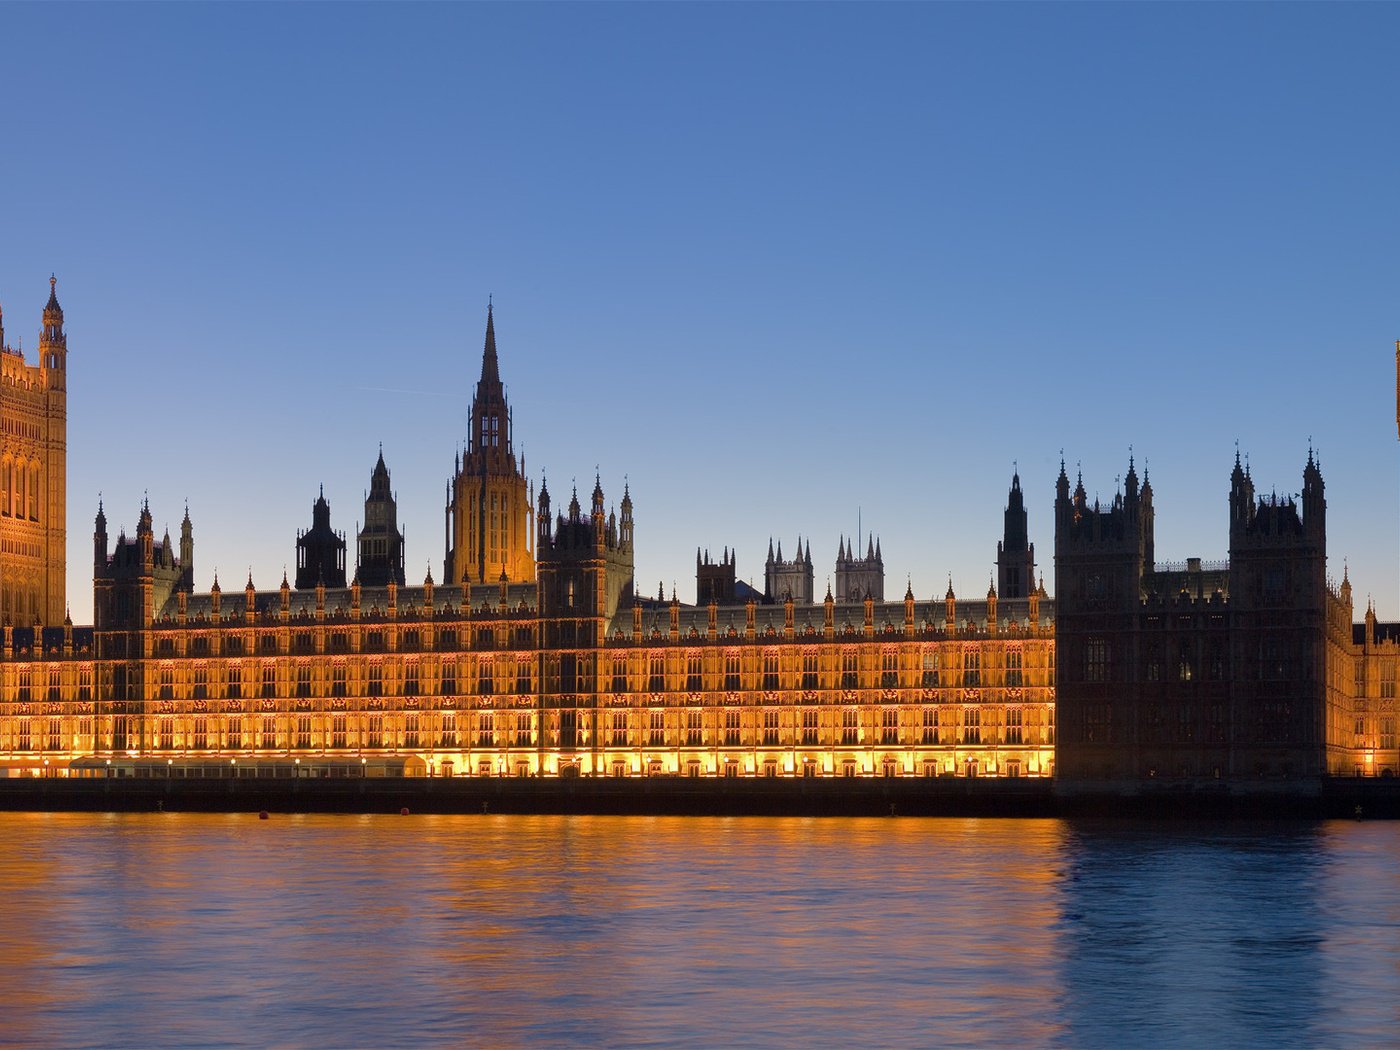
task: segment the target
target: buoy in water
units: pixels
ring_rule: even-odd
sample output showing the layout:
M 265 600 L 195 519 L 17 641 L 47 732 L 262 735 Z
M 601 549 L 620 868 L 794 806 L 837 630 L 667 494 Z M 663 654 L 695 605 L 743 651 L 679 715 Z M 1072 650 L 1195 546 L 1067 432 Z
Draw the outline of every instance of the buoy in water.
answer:
M 259 813 L 259 820 L 267 820 L 271 818 L 268 812 L 264 810 Z

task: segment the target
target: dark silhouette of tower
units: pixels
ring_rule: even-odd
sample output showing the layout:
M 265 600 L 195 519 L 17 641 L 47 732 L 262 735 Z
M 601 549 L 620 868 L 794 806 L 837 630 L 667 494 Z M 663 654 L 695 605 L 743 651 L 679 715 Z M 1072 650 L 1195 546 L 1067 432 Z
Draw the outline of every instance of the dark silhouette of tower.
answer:
M 542 731 L 545 741 L 571 752 L 597 743 L 599 656 L 607 626 L 621 604 L 633 598 L 633 534 L 632 503 L 625 487 L 620 523 L 614 514 L 604 512 L 604 496 L 600 480 L 596 480 L 589 514 L 584 514 L 574 491 L 567 510 L 552 523 L 547 516 L 549 505 L 547 485 L 541 486 L 539 527 L 536 544 L 540 645 L 551 652 L 543 666 L 544 689 L 557 695 L 557 710 L 549 711 Z
M 696 574 L 696 602 L 700 605 L 715 604 L 722 605 L 733 604 L 736 600 L 735 554 L 726 547 L 719 562 L 712 561 L 709 552 L 705 550 L 702 561 L 701 551 L 697 547 Z
M 1131 460 L 1125 487 L 1106 507 L 1089 503 L 1080 477 L 1072 493 L 1063 462 L 1057 482 L 1055 509 L 1055 568 L 1057 671 L 1057 771 L 1072 778 L 1136 776 L 1136 757 L 1131 746 L 1136 737 L 1137 708 L 1127 695 L 1128 683 L 1136 678 L 1136 634 L 1144 574 L 1153 568 L 1153 514 L 1151 485 L 1140 486 Z
M 1326 771 L 1324 748 L 1329 684 L 1326 672 L 1327 601 L 1324 482 L 1311 449 L 1303 473 L 1301 500 L 1274 493 L 1257 497 L 1248 469 L 1242 470 L 1238 456 L 1231 476 L 1229 593 L 1231 637 L 1230 652 L 1237 656 L 1232 675 L 1232 708 L 1240 718 L 1231 731 L 1236 745 L 1229 771 L 1241 775 L 1279 774 L 1317 775 Z
M 312 525 L 308 531 L 298 533 L 296 544 L 297 552 L 295 586 L 298 590 L 312 589 L 320 583 L 329 588 L 343 588 L 346 584 L 345 560 L 347 544 L 344 534 L 333 530 L 330 523 L 330 508 L 322 489 L 313 506 Z
M 358 556 L 357 575 L 362 586 L 385 586 L 392 580 L 401 587 L 405 584 L 404 568 L 403 533 L 398 529 L 396 501 L 390 487 L 390 475 L 383 458 L 382 447 L 371 477 L 371 485 L 365 501 L 365 522 L 358 535 Z
M 1034 571 L 1035 567 L 1034 546 L 1028 540 L 1028 518 L 1018 472 L 1014 472 L 1004 516 L 1004 536 L 997 549 L 997 591 L 1002 600 L 1026 598 L 1035 586 Z

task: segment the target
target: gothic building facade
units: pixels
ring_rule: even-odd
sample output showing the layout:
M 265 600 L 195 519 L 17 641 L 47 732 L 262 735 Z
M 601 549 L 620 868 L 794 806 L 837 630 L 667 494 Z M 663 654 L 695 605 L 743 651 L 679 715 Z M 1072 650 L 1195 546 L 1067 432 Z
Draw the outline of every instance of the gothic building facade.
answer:
M 155 536 L 149 507 L 142 503 L 135 536 L 110 539 L 100 503 L 93 533 L 94 625 L 82 628 L 14 603 L 0 625 L 0 773 L 36 775 L 161 769 L 167 776 L 357 774 L 372 770 L 441 776 L 1064 776 L 1072 778 L 1245 777 L 1394 771 L 1394 703 L 1400 634 L 1367 621 L 1352 639 L 1349 582 L 1333 590 L 1325 577 L 1325 506 L 1320 468 L 1309 458 L 1301 503 L 1259 496 L 1238 464 L 1232 481 L 1229 563 L 1166 565 L 1155 560 L 1151 487 L 1130 464 L 1126 488 L 1108 507 L 1092 506 L 1061 470 L 1055 498 L 1055 602 L 1038 579 L 1019 474 L 1011 478 L 993 585 L 980 597 L 885 598 L 883 551 L 839 540 L 835 590 L 817 598 L 810 542 L 800 540 L 791 559 L 770 545 L 762 594 L 735 580 L 735 554 L 726 546 L 718 562 L 697 551 L 697 604 L 634 593 L 636 523 L 630 489 L 610 508 L 599 477 L 585 505 L 574 490 L 557 514 L 543 483 L 536 504 L 517 455 L 489 308 L 481 369 L 470 411 L 468 444 L 448 480 L 443 580 L 407 585 L 396 501 L 382 452 L 373 469 L 352 573 L 323 492 L 313 505 L 311 529 L 296 536 L 296 582 L 259 590 L 250 575 L 240 593 L 195 589 L 193 526 L 187 511 L 177 544 Z M 61 313 L 45 311 L 46 371 L 62 371 Z M 52 480 L 21 489 L 27 528 L 31 493 L 53 499 Z M 28 564 L 4 552 L 5 581 Z
M 513 420 L 499 372 L 492 308 L 488 306 L 487 324 L 481 371 L 469 415 L 467 451 L 454 466 L 454 475 L 449 482 L 446 514 L 447 548 L 444 565 L 444 581 L 450 584 L 488 583 L 504 578 L 508 582 L 529 582 L 535 579 L 533 540 L 534 510 L 526 477 L 523 452 L 517 459 L 514 449 Z
M 1163 778 L 1311 777 L 1355 772 L 1356 755 L 1348 708 L 1352 656 L 1350 584 L 1333 587 L 1326 578 L 1324 482 L 1312 452 L 1303 470 L 1301 499 L 1259 494 L 1237 455 L 1229 493 L 1229 557 L 1225 562 L 1165 564 L 1155 560 L 1153 490 L 1130 462 L 1124 488 L 1107 507 L 1088 503 L 1081 479 L 1072 491 L 1062 463 L 1055 503 L 1059 742 L 1060 773 L 1068 780 Z M 1374 769 L 1392 774 L 1397 767 L 1392 752 Z
M 1341 724 L 1338 729 L 1342 742 L 1350 744 L 1351 774 L 1358 776 L 1384 775 L 1400 769 L 1400 751 L 1397 747 L 1396 681 L 1400 674 L 1400 623 L 1383 623 L 1378 620 L 1373 606 L 1369 602 L 1363 621 L 1353 625 L 1350 676 L 1344 668 L 1338 687 L 1350 686 L 1350 710 L 1341 713 Z M 1340 593 L 1349 609 L 1351 602 L 1351 585 L 1344 575 Z
M 0 315 L 0 618 L 25 628 L 38 624 L 58 625 L 65 618 L 66 570 L 66 337 L 63 312 L 56 297 L 56 279 L 50 278 L 51 294 L 43 311 L 34 364 L 27 363 L 22 350 L 6 342 L 3 311 Z
M 547 485 L 539 491 L 537 519 L 513 441 L 491 313 L 466 450 L 449 483 L 445 581 L 406 587 L 396 506 L 382 454 L 373 471 L 353 579 L 345 585 L 345 539 L 333 531 L 324 494 L 314 503 L 311 529 L 297 537 L 296 583 L 260 591 L 251 580 L 226 600 L 217 580 L 206 594 L 193 588 L 193 530 L 187 514 L 178 548 L 154 536 L 149 507 L 142 506 L 135 537 L 110 542 L 101 510 L 94 531 L 95 624 L 91 629 L 0 628 L 0 752 L 11 769 L 34 771 L 150 761 L 170 768 L 254 772 L 317 758 L 353 769 L 396 760 L 402 769 L 439 775 L 1050 775 L 1054 764 L 1053 610 L 1039 587 L 1014 601 L 956 599 L 883 601 L 883 552 L 844 553 L 838 572 L 846 601 L 814 601 L 810 544 L 799 540 L 796 557 L 770 556 L 762 596 L 734 580 L 734 555 L 696 559 L 700 605 L 634 596 L 635 523 L 629 490 L 611 511 L 598 478 L 586 507 L 575 492 L 556 515 Z

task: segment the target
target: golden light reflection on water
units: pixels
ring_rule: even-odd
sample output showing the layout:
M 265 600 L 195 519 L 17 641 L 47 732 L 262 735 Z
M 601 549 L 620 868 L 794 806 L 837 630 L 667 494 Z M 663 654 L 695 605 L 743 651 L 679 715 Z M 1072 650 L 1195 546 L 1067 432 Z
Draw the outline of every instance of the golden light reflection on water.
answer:
M 1252 1011 L 1270 1007 L 1296 1030 L 1327 1034 L 1305 1007 L 1336 972 L 1323 947 L 1352 945 L 1380 983 L 1394 982 L 1395 954 L 1382 937 L 1350 941 L 1319 898 L 1356 897 L 1355 871 L 1339 870 L 1333 857 L 1355 853 L 1375 868 L 1397 861 L 1400 828 L 1354 824 L 1329 833 L 1239 829 L 1189 833 L 1148 825 L 1075 826 L 1055 821 L 330 816 L 0 815 L 7 852 L 0 906 L 0 948 L 9 964 L 3 1041 L 48 1045 L 405 1045 L 516 1044 L 1129 1045 L 1192 1032 L 1180 989 L 1190 990 L 1215 1031 L 1263 1032 Z M 1283 886 L 1294 887 L 1284 920 L 1262 920 Z M 1230 989 L 1231 974 L 1242 969 L 1258 980 Z M 1268 935 L 1251 943 L 1247 925 Z

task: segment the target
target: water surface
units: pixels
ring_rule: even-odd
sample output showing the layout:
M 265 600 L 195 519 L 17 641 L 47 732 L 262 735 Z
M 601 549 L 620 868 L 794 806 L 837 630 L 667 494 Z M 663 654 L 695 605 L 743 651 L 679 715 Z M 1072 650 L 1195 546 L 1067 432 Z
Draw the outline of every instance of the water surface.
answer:
M 1400 1036 L 1400 823 L 1163 824 L 1037 820 L 366 816 L 0 814 L 1 1043 L 73 1046 L 732 1046 L 1394 1046 Z

